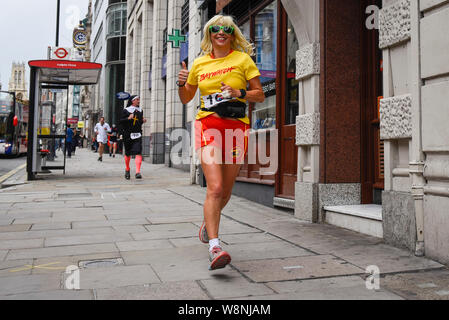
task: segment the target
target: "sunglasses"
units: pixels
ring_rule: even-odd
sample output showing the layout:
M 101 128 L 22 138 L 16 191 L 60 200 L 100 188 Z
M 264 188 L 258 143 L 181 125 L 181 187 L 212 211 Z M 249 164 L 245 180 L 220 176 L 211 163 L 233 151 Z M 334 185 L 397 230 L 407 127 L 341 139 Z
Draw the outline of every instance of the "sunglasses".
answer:
M 219 33 L 221 29 L 223 32 L 230 35 L 234 33 L 234 28 L 230 26 L 222 26 L 214 25 L 209 27 L 209 31 L 214 34 Z

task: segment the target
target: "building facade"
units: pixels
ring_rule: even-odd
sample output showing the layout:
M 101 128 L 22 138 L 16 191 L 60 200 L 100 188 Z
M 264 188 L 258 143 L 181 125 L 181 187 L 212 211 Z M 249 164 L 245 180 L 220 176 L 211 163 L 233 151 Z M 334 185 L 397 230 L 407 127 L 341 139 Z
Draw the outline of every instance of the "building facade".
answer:
M 120 101 L 116 99 L 116 93 L 124 91 L 125 73 L 126 39 L 127 17 L 127 0 L 95 0 L 93 7 L 93 15 L 91 43 L 91 61 L 97 63 L 101 63 L 103 67 L 98 86 L 94 86 L 91 96 L 92 114 L 93 123 L 98 122 L 100 116 L 104 116 L 109 124 L 118 124 L 118 117 L 120 116 L 122 105 Z
M 149 121 L 145 129 L 146 147 L 149 161 L 190 170 L 192 183 L 202 183 L 200 167 L 193 152 L 192 127 L 199 102 L 198 96 L 185 107 L 179 101 L 176 82 L 182 60 L 190 66 L 201 53 L 200 44 L 204 25 L 214 14 L 221 13 L 232 15 L 248 39 L 254 43 L 256 55 L 254 59 L 262 74 L 261 79 L 266 98 L 263 104 L 250 104 L 248 112 L 251 122 L 251 139 L 266 149 L 256 148 L 249 151 L 255 161 L 244 164 L 233 193 L 269 206 L 288 208 L 299 219 L 315 223 L 329 223 L 384 239 L 387 242 L 449 264 L 449 190 L 447 170 L 449 161 L 448 131 L 445 125 L 448 119 L 447 104 L 449 92 L 447 77 L 449 44 L 444 32 L 448 27 L 449 2 L 445 0 L 426 1 L 396 0 L 265 0 L 233 1 L 137 0 L 129 4 L 127 65 L 126 89 L 144 97 L 144 108 Z M 178 31 L 187 36 L 187 41 L 179 48 L 167 39 Z M 179 149 L 179 140 L 185 145 L 184 152 Z
M 26 77 L 26 72 L 25 63 L 13 63 L 12 65 L 8 91 L 16 93 L 16 98 L 20 100 L 28 100 L 28 87 Z

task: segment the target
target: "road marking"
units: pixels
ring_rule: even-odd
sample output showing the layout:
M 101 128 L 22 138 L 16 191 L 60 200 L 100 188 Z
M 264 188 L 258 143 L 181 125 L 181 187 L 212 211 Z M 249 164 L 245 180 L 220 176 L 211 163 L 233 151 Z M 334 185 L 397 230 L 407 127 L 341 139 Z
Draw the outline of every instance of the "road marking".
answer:
M 25 265 L 23 268 L 12 270 L 9 271 L 13 273 L 17 272 L 31 270 L 36 269 L 55 270 L 64 270 L 67 268 L 57 267 L 48 267 L 52 265 L 60 264 L 60 262 L 55 262 L 53 263 L 49 263 L 47 264 L 34 266 L 30 265 Z
M 11 171 L 1 177 L 0 178 L 0 184 L 2 183 L 15 174 L 19 171 L 26 167 L 27 164 L 26 163 L 20 166 L 15 169 L 11 170 Z
M 301 266 L 291 266 L 289 267 L 283 267 L 284 270 L 298 269 L 302 269 L 305 267 Z
M 116 198 L 115 194 L 111 192 L 112 193 L 101 193 L 101 199 L 104 200 L 106 199 L 106 195 L 111 195 L 112 197 L 112 198 L 116 199 Z

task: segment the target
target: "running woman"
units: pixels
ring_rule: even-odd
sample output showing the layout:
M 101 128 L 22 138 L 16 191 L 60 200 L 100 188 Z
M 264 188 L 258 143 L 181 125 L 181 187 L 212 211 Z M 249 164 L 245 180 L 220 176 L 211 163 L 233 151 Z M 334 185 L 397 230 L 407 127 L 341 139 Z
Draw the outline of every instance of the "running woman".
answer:
M 100 122 L 96 124 L 94 130 L 96 134 L 96 139 L 99 145 L 99 156 L 98 161 L 102 162 L 103 160 L 103 156 L 105 145 L 107 144 L 107 140 L 108 134 L 111 130 L 110 125 L 105 122 L 105 118 L 101 116 L 100 121 Z
M 203 56 L 195 60 L 189 73 L 184 61 L 178 79 L 179 95 L 183 104 L 190 102 L 194 97 L 198 88 L 201 94 L 201 108 L 197 115 L 195 125 L 196 147 L 207 182 L 207 194 L 204 206 L 204 221 L 200 229 L 200 242 L 209 243 L 210 270 L 222 269 L 231 262 L 231 255 L 222 249 L 219 238 L 219 229 L 221 212 L 230 200 L 233 187 L 239 172 L 247 150 L 248 131 L 250 122 L 246 114 L 246 102 L 264 103 L 265 97 L 260 80 L 260 72 L 251 57 L 254 53 L 253 46 L 245 38 L 231 17 L 218 15 L 208 22 L 204 29 L 204 37 L 201 44 Z M 236 143 L 233 138 L 230 143 L 226 143 L 228 129 L 238 138 Z M 217 136 L 217 131 L 222 134 Z
M 110 135 L 110 145 L 109 154 L 110 158 L 112 156 L 115 158 L 117 150 L 118 142 L 118 129 L 116 125 L 114 124 L 113 124 Z
M 143 116 L 143 111 L 140 105 L 140 96 L 133 96 L 129 99 L 127 108 L 124 109 L 120 122 L 123 130 L 123 136 L 125 151 L 125 162 L 126 166 L 125 177 L 128 181 L 130 178 L 130 166 L 131 156 L 135 156 L 136 172 L 136 179 L 142 179 L 141 170 L 141 166 L 143 161 L 142 154 L 142 125 L 148 121 Z

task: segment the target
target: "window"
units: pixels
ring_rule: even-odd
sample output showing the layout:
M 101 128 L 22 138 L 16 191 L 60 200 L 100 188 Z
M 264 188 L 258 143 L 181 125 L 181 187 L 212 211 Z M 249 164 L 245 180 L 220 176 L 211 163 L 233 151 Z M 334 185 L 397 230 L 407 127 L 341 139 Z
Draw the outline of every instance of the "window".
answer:
M 187 0 L 183 6 L 182 8 L 181 27 L 181 33 L 185 35 L 189 32 L 189 1 Z
M 106 58 L 107 62 L 120 61 L 124 61 L 126 58 L 126 37 L 114 37 L 107 40 L 107 47 Z
M 261 82 L 266 98 L 265 102 L 255 104 L 252 113 L 252 127 L 254 130 L 276 128 L 276 80 L 277 72 L 276 68 L 277 58 L 276 44 L 277 40 L 277 6 L 275 1 L 257 13 L 255 17 L 254 33 L 255 35 L 254 41 L 256 54 L 256 64 L 261 73 Z
M 94 10 L 94 20 L 95 22 L 99 14 L 99 12 L 102 6 L 103 2 L 103 0 L 97 0 L 95 1 Z
M 108 38 L 115 37 L 126 36 L 127 26 L 127 15 L 126 17 L 127 12 L 126 3 L 119 3 L 112 5 L 108 8 L 107 15 L 107 30 L 106 37 Z
M 299 94 L 298 90 L 299 86 L 299 82 L 296 78 L 296 53 L 299 48 L 299 44 L 295 33 L 294 28 L 289 18 L 288 20 L 287 33 L 287 62 L 286 60 L 287 71 L 286 104 L 285 125 L 291 125 L 296 123 L 296 118 L 299 113 Z

